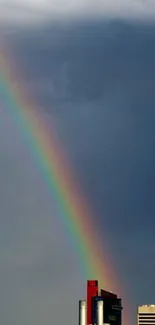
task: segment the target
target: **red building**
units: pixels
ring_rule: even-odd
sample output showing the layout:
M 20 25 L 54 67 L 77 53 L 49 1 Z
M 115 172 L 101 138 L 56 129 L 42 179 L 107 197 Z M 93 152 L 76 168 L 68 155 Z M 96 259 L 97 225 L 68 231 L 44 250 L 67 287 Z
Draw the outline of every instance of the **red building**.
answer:
M 97 309 L 97 302 L 99 301 L 103 301 L 103 317 L 104 323 L 107 323 L 111 325 L 121 325 L 122 321 L 122 299 L 118 298 L 116 294 L 101 289 L 100 293 L 99 295 L 98 282 L 97 280 L 88 280 L 87 283 L 87 315 L 86 319 L 87 321 L 87 325 L 96 324 L 97 324 L 97 313 L 96 315 Z

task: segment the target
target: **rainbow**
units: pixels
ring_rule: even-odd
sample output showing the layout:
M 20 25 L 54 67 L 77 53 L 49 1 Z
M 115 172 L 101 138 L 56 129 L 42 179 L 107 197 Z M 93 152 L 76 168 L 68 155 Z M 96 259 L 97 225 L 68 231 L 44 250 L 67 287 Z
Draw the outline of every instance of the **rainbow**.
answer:
M 24 82 L 20 75 L 18 70 L 13 61 L 10 49 L 9 50 L 4 47 L 0 52 L 0 95 L 10 110 L 11 117 L 15 120 L 21 131 L 21 135 L 25 138 L 37 165 L 39 167 L 47 186 L 57 205 L 61 212 L 61 220 L 72 243 L 73 248 L 86 279 L 97 278 L 104 289 L 108 289 L 122 295 L 121 287 L 116 279 L 115 273 L 106 248 L 106 236 L 103 244 L 98 235 L 94 220 L 88 205 L 85 201 L 82 192 L 74 178 L 68 161 L 56 137 L 55 132 L 52 132 L 35 105 L 26 92 L 26 87 L 23 87 Z M 125 315 L 125 323 L 128 324 L 128 319 Z

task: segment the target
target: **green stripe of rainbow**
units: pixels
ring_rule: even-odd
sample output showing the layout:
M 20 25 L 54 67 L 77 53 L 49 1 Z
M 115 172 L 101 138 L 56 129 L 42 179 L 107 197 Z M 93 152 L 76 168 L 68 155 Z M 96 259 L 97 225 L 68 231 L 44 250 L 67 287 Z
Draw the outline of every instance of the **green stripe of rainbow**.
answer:
M 94 278 L 99 280 L 100 284 L 106 289 L 122 294 L 120 286 L 118 286 L 110 259 L 106 250 L 106 238 L 104 238 L 104 246 L 96 232 L 94 219 L 80 191 L 77 191 L 78 187 L 73 176 L 68 162 L 54 134 L 48 128 L 42 116 L 38 113 L 37 107 L 32 102 L 26 93 L 26 89 L 21 86 L 25 84 L 16 69 L 16 71 L 8 50 L 4 52 L 4 48 L 0 53 L 0 90 L 2 97 L 10 109 L 10 113 L 19 125 L 22 133 L 27 138 L 29 147 L 33 155 L 35 155 L 35 160 L 43 174 L 46 183 L 52 195 L 54 194 L 55 199 L 61 210 L 62 222 L 67 230 L 74 246 L 75 253 L 79 259 L 82 269 L 86 279 Z M 127 324 L 127 318 L 125 322 Z

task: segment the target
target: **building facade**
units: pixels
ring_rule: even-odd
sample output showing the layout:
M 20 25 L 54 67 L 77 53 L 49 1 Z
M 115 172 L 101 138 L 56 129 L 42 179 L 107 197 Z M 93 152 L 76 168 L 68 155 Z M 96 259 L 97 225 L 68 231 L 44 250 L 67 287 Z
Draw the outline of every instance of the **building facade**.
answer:
M 121 325 L 122 323 L 122 308 L 123 310 L 122 303 L 122 299 L 118 298 L 116 294 L 103 290 L 101 290 L 101 296 L 103 300 L 104 306 L 104 323 L 108 323 L 111 325 Z
M 103 301 L 103 316 L 104 324 L 115 325 L 121 325 L 122 323 L 122 301 L 121 299 L 117 297 L 117 295 L 107 291 L 103 290 L 101 290 L 101 295 L 99 296 L 93 297 L 93 309 L 92 307 L 93 315 L 93 324 L 95 324 L 97 323 L 96 312 L 96 307 L 97 303 L 99 300 Z
M 137 316 L 137 325 L 155 325 L 155 305 L 142 305 L 144 306 L 140 306 L 138 307 Z

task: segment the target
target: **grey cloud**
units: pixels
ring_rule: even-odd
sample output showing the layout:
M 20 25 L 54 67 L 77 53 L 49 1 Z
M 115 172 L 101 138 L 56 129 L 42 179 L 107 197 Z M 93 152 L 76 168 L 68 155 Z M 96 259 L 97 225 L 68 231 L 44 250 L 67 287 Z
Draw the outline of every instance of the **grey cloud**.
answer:
M 48 20 L 55 19 L 64 20 L 72 20 L 78 17 L 87 19 L 99 17 L 104 16 L 109 18 L 113 17 L 139 19 L 154 19 L 154 10 L 155 8 L 153 0 L 148 1 L 134 0 L 116 0 L 118 1 L 110 0 L 106 1 L 96 0 L 89 1 L 87 0 L 83 1 L 75 0 L 70 1 L 66 0 L 58 1 L 59 0 L 46 1 L 40 0 L 36 1 L 20 0 L 0 0 L 0 11 L 1 12 L 0 19 L 1 25 L 8 23 L 13 23 L 17 26 L 20 22 L 20 26 L 26 25 L 26 26 L 37 24 L 42 22 L 42 17 L 44 22 Z

